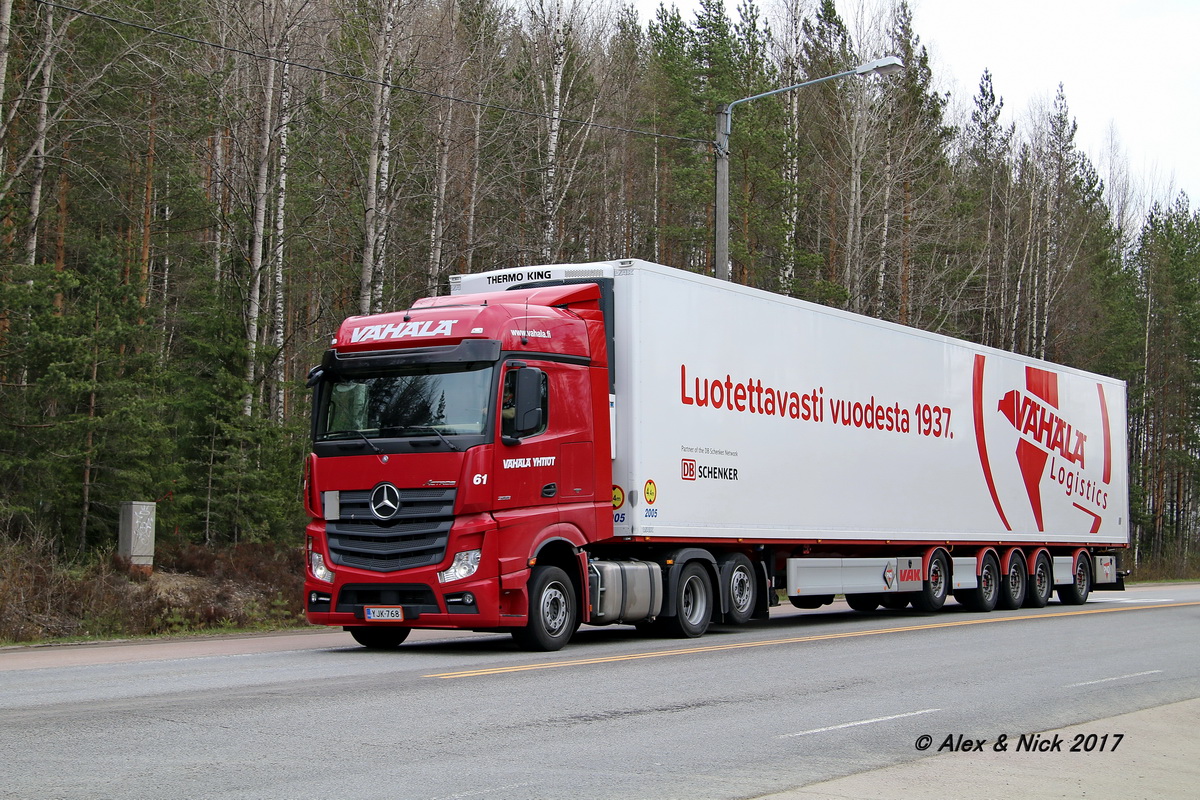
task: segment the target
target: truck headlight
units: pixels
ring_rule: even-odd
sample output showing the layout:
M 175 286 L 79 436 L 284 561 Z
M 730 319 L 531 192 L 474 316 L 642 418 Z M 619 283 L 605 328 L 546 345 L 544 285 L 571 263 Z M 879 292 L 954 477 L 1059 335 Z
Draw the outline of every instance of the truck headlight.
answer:
M 479 566 L 482 550 L 476 549 L 467 551 L 456 553 L 449 568 L 436 574 L 439 582 L 444 583 L 459 580 L 469 577 L 475 573 Z
M 325 564 L 322 554 L 315 552 L 310 552 L 310 569 L 314 577 L 318 580 L 331 583 L 334 583 L 334 573 Z

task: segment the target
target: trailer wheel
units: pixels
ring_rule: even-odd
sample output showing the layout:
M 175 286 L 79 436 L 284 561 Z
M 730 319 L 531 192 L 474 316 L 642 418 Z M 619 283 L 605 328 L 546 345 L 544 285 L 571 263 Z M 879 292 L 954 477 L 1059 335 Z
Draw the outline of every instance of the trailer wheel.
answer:
M 547 565 L 534 567 L 529 586 L 529 616 L 527 626 L 512 631 L 512 636 L 519 646 L 527 650 L 547 652 L 559 650 L 567 643 L 578 627 L 578 613 L 574 588 L 571 580 L 565 571 L 557 567 Z
M 834 599 L 834 595 L 809 595 L 803 596 L 793 595 L 789 595 L 788 600 L 795 608 L 810 610 L 821 608 L 822 606 L 831 604 Z
M 845 595 L 845 599 L 849 607 L 855 611 L 867 613 L 875 611 L 879 604 L 879 596 L 874 593 L 865 593 L 863 594 L 849 594 Z
M 1006 610 L 1014 610 L 1020 608 L 1024 602 L 1027 593 L 1028 575 L 1024 557 L 1014 551 L 1010 559 L 1007 572 L 1001 581 L 1001 589 L 997 607 Z
M 1056 590 L 1060 602 L 1067 605 L 1081 605 L 1086 603 L 1091 590 L 1091 570 L 1090 559 L 1085 555 L 1081 554 L 1076 562 L 1074 573 L 1074 579 L 1072 583 L 1060 586 Z
M 753 614 L 757 602 L 758 592 L 758 585 L 752 563 L 745 555 L 735 554 L 730 560 L 731 567 L 728 572 L 724 589 L 729 601 L 729 611 L 726 618 L 729 623 L 743 624 L 749 620 Z
M 1024 603 L 1024 607 L 1031 608 L 1043 608 L 1048 602 L 1053 590 L 1053 575 L 1051 563 L 1046 553 L 1042 552 L 1036 558 L 1033 572 L 1027 587 Z
M 388 650 L 397 648 L 410 634 L 411 629 L 406 627 L 382 627 L 359 626 L 347 628 L 357 643 L 369 649 L 376 650 Z
M 984 556 L 979 572 L 977 587 L 964 593 L 965 605 L 973 611 L 986 613 L 994 610 L 997 604 L 1000 592 L 1000 574 L 999 565 L 994 555 L 989 553 Z
M 916 610 L 924 612 L 934 612 L 940 610 L 944 605 L 949 592 L 950 578 L 948 563 L 945 552 L 940 550 L 933 555 L 928 564 L 928 577 L 924 582 L 921 590 L 912 595 L 912 605 Z
M 666 633 L 677 638 L 697 638 L 705 633 L 712 617 L 713 601 L 712 584 L 707 570 L 698 562 L 692 561 L 682 568 L 675 589 L 675 603 L 676 615 L 660 620 Z

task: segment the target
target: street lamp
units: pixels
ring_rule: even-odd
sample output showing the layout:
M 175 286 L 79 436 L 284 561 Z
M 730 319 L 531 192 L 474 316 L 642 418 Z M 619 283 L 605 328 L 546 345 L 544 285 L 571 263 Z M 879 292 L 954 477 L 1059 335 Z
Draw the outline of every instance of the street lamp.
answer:
M 728 281 L 730 277 L 729 250 L 729 139 L 731 132 L 731 114 L 734 106 L 754 100 L 849 76 L 864 76 L 873 74 L 888 75 L 904 69 L 902 61 L 897 56 L 889 56 L 862 64 L 855 68 L 839 73 L 740 99 L 718 107 L 716 114 L 716 139 L 715 143 L 716 163 L 715 230 L 715 277 Z

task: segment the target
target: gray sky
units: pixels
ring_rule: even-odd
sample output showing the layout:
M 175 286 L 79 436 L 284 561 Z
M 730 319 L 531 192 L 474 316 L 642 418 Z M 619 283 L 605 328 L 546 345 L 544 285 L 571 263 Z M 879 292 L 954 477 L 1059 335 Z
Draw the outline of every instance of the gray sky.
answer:
M 1173 199 L 1182 190 L 1188 193 L 1194 211 L 1200 204 L 1200 73 L 1197 41 L 1200 37 L 1200 0 L 910 0 L 917 34 L 930 53 L 935 78 L 941 89 L 952 91 L 956 105 L 969 109 L 984 68 L 991 70 L 995 92 L 1003 98 L 1005 119 L 1028 131 L 1030 109 L 1051 104 L 1059 83 L 1063 83 L 1068 106 L 1078 125 L 1077 143 L 1108 182 L 1109 142 L 1114 137 L 1138 196 L 1144 201 Z M 651 18 L 659 0 L 633 0 L 645 20 Z M 839 12 L 848 17 L 860 4 L 859 0 L 838 0 Z M 697 0 L 673 0 L 690 20 Z M 739 0 L 725 0 L 731 16 Z M 769 15 L 772 0 L 758 0 Z

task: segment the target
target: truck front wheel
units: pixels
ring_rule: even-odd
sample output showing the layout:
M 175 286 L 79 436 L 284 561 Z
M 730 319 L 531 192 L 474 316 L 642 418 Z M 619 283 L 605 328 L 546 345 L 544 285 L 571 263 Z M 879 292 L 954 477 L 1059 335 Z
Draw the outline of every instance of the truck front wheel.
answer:
M 412 629 L 405 627 L 381 627 L 357 626 L 347 628 L 356 642 L 369 649 L 378 650 L 395 649 L 407 638 Z
M 573 584 L 566 572 L 556 566 L 538 566 L 533 569 L 529 585 L 529 613 L 527 626 L 513 631 L 512 636 L 519 646 L 527 650 L 547 652 L 560 650 L 567 643 L 578 627 L 579 621 L 578 609 Z

